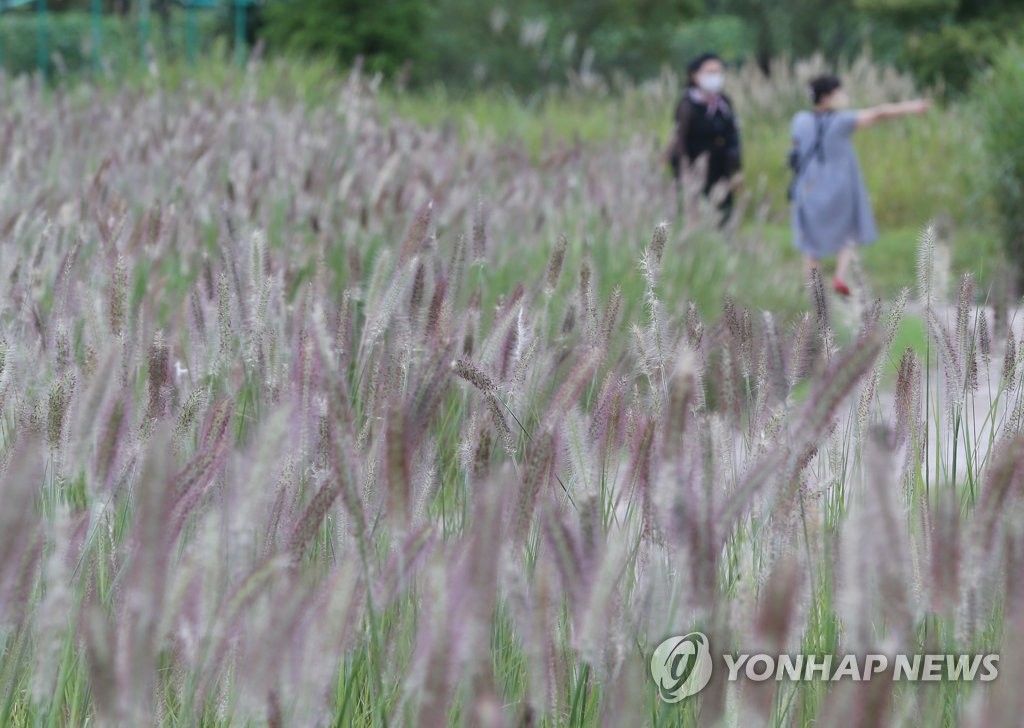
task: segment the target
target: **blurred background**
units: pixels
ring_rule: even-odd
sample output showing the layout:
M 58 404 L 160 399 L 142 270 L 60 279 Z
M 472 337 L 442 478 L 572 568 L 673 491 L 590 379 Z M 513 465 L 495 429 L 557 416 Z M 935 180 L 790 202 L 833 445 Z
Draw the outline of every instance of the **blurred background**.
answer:
M 2 63 L 9 74 L 37 70 L 75 74 L 103 67 L 116 70 L 151 53 L 168 60 L 198 57 L 226 49 L 240 59 L 257 43 L 264 43 L 269 54 L 301 54 L 331 59 L 346 67 L 362 56 L 369 70 L 400 75 L 400 81 L 422 87 L 440 83 L 457 90 L 498 86 L 529 94 L 582 72 L 638 80 L 654 77 L 666 66 L 678 68 L 699 49 L 713 47 L 730 62 L 756 61 L 766 72 L 779 57 L 800 58 L 821 52 L 830 61 L 866 54 L 913 74 L 917 81 L 952 96 L 966 91 L 977 74 L 991 65 L 1001 48 L 1024 30 L 1024 4 L 1014 0 L 729 0 L 529 0 L 514 3 L 501 0 L 107 0 L 5 0 L 0 5 Z
M 262 64 L 257 85 L 313 105 L 335 101 L 337 81 L 357 65 L 372 82 L 383 112 L 431 127 L 519 148 L 535 162 L 563 159 L 567 151 L 640 140 L 652 150 L 644 174 L 668 177 L 653 154 L 667 139 L 686 61 L 703 50 L 717 50 L 729 63 L 728 89 L 741 114 L 748 220 L 758 218 L 757 237 L 784 252 L 788 247 L 786 131 L 791 113 L 806 105 L 805 81 L 826 69 L 844 75 L 854 104 L 867 105 L 927 92 L 939 101 L 939 112 L 914 123 L 900 123 L 860 136 L 858 147 L 883 233 L 881 244 L 864 251 L 865 267 L 881 293 L 890 295 L 913 280 L 915 239 L 924 223 L 939 217 L 949 229 L 954 271 L 974 270 L 983 291 L 1006 262 L 1024 263 L 1024 126 L 1014 120 L 1024 118 L 1024 54 L 1012 44 L 1024 29 L 1024 2 L 1011 0 L 545 0 L 153 0 L 1 0 L 0 62 L 8 77 L 29 73 L 51 84 L 70 79 L 117 88 L 126 81 L 204 84 L 216 93 L 240 68 Z

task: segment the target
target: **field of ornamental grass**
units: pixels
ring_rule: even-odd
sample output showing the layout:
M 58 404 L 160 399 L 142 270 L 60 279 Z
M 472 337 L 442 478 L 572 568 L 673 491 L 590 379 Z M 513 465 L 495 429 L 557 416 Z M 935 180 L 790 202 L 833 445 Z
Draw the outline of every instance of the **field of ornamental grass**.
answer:
M 494 125 L 419 118 L 428 102 L 397 98 L 359 74 L 320 83 L 314 104 L 285 72 L 257 68 L 230 83 L 139 83 L 42 89 L 29 80 L 0 80 L 0 648 L 0 726 L 337 726 L 1016 725 L 1024 676 L 1024 386 L 1020 386 L 1024 328 L 1003 288 L 956 272 L 969 204 L 943 191 L 951 180 L 931 171 L 928 211 L 948 204 L 947 221 L 899 219 L 922 232 L 905 254 L 903 283 L 872 294 L 872 258 L 865 256 L 859 295 L 847 304 L 800 280 L 799 262 L 780 238 L 776 183 L 757 181 L 756 160 L 770 154 L 753 133 L 743 221 L 721 234 L 689 195 L 680 215 L 640 112 L 632 135 L 511 139 Z M 858 653 L 1002 653 L 996 682 L 728 682 L 719 671 L 698 698 L 662 704 L 648 673 L 651 652 L 666 636 L 703 630 L 716 652 Z M 856 95 L 903 92 L 899 77 L 853 83 Z M 952 133 L 936 121 L 891 132 L 918 135 L 925 145 Z M 737 87 L 737 102 L 753 117 L 763 101 L 755 83 Z M 649 88 L 607 103 L 664 106 Z M 598 104 L 601 88 L 565 106 Z

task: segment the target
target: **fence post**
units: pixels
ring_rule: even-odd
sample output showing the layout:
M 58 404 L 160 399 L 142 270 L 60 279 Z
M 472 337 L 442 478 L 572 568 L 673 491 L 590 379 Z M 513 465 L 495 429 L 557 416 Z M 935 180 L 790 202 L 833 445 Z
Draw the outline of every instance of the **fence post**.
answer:
M 244 0 L 234 0 L 235 4 L 235 55 L 236 63 L 239 67 L 243 67 L 245 63 L 245 28 L 246 24 Z
M 196 57 L 196 17 L 195 0 L 185 0 L 186 14 L 186 51 L 187 59 L 190 64 L 194 64 Z
M 37 62 L 44 78 L 49 78 L 48 57 L 48 41 L 46 24 L 47 16 L 47 9 L 46 0 L 37 0 L 36 4 L 37 8 Z
M 100 58 L 101 40 L 101 16 L 102 18 L 101 0 L 91 0 L 92 30 L 93 58 L 94 71 L 99 72 L 101 65 Z
M 147 57 L 149 42 L 149 16 L 150 4 L 149 0 L 141 0 L 139 20 L 140 24 L 140 38 L 142 59 L 144 67 L 148 67 L 148 55 Z

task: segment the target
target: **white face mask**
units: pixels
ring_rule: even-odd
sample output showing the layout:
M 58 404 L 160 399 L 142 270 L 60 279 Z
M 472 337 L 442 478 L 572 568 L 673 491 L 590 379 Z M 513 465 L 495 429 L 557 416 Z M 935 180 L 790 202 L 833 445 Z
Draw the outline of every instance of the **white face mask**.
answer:
M 706 73 L 699 76 L 697 80 L 699 88 L 704 91 L 710 93 L 718 93 L 724 88 L 724 75 L 719 73 Z
M 849 99 L 845 91 L 837 90 L 833 96 L 831 106 L 837 110 L 842 110 L 848 108 L 850 104 Z

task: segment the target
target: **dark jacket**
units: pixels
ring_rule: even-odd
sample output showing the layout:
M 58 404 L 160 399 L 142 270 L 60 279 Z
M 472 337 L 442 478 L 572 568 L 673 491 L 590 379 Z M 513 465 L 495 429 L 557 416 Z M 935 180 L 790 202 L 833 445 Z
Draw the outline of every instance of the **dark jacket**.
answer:
M 741 144 L 738 124 L 730 99 L 724 95 L 712 113 L 706 104 L 689 88 L 678 104 L 674 115 L 675 125 L 675 136 L 670 156 L 670 162 L 674 176 L 679 179 L 684 160 L 691 165 L 703 154 L 709 154 L 705 191 L 709 191 L 718 181 L 732 177 L 741 169 Z

